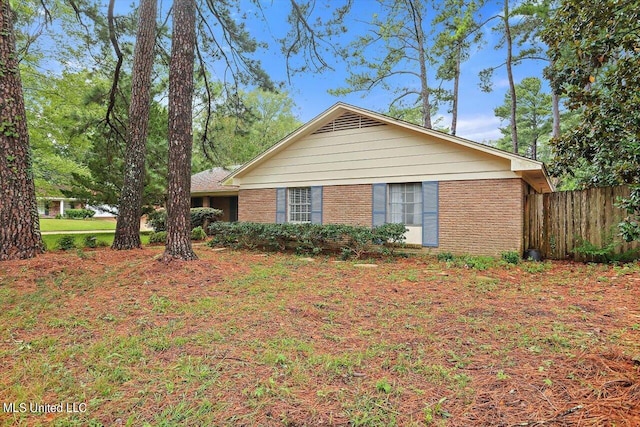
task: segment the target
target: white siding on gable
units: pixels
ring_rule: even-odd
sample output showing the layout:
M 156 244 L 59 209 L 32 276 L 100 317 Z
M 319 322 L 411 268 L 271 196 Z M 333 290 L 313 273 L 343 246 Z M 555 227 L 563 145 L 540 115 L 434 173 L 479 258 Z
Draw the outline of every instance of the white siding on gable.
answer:
M 234 179 L 234 183 L 246 188 L 265 188 L 278 186 L 327 185 L 358 184 L 380 182 L 411 182 L 474 179 L 513 178 L 519 176 L 512 171 L 508 160 L 399 127 L 393 126 L 376 126 L 308 135 L 267 159 L 246 174 L 241 174 Z

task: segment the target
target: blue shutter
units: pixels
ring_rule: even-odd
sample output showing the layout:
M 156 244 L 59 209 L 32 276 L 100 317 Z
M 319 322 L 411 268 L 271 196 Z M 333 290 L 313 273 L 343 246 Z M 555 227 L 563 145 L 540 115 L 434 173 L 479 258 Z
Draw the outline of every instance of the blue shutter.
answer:
M 373 227 L 379 226 L 385 224 L 386 220 L 387 196 L 387 185 L 384 183 L 377 183 L 372 185 L 372 223 Z
M 281 224 L 286 222 L 286 188 L 276 188 L 276 223 Z
M 312 186 L 310 189 L 311 213 L 310 218 L 312 224 L 322 224 L 322 218 L 323 186 Z
M 423 209 L 422 228 L 422 246 L 431 247 L 437 247 L 439 243 L 438 238 L 439 227 L 438 224 L 438 182 L 422 182 Z

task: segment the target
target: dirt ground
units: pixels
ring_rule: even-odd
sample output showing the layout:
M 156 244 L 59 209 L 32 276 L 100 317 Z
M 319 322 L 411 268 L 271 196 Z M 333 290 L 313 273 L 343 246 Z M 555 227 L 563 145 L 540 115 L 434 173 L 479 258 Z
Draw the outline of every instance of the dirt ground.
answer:
M 640 265 L 611 266 L 560 262 L 510 264 L 495 262 L 486 269 L 424 257 L 342 261 L 332 257 L 305 258 L 289 254 L 224 251 L 198 246 L 199 261 L 160 263 L 161 246 L 122 252 L 108 249 L 47 253 L 32 260 L 0 262 L 0 401 L 4 403 L 57 402 L 86 403 L 86 412 L 62 413 L 0 412 L 2 425 L 309 425 L 343 425 L 640 426 Z

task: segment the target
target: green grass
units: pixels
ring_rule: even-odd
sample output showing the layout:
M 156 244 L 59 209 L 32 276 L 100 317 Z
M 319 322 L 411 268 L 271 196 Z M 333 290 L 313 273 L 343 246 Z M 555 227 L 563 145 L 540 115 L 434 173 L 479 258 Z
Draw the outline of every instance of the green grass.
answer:
M 98 233 L 94 234 L 90 233 L 72 234 L 75 241 L 76 247 L 80 248 L 85 247 L 83 243 L 86 236 L 95 236 L 99 246 L 110 246 L 113 242 L 115 233 Z M 62 233 L 58 234 L 43 235 L 42 237 L 48 251 L 54 250 L 58 250 L 58 240 L 66 234 Z M 145 245 L 149 244 L 149 233 L 141 233 L 140 235 L 142 244 Z
M 40 218 L 40 228 L 42 232 L 55 231 L 80 231 L 103 230 L 115 230 L 116 226 L 116 222 L 112 219 L 98 219 L 94 218 L 81 220 L 82 219 L 62 219 Z

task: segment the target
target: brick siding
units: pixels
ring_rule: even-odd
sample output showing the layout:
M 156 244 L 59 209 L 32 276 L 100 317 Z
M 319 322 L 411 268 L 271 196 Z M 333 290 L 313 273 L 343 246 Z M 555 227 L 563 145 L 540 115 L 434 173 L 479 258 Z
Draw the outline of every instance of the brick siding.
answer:
M 340 224 L 370 226 L 372 225 L 372 185 L 368 184 L 361 185 L 351 185 L 325 186 L 323 189 L 323 224 Z
M 521 179 L 497 179 L 470 181 L 444 181 L 439 183 L 439 248 L 426 249 L 432 253 L 449 252 L 456 254 L 498 255 L 505 251 L 516 251 L 521 254 L 523 247 L 523 214 L 524 196 L 527 186 Z M 342 224 L 372 226 L 372 185 L 363 185 L 323 186 L 323 224 Z M 258 190 L 239 190 L 239 221 L 270 223 L 275 222 L 276 210 L 276 189 L 260 189 Z
M 243 222 L 275 223 L 276 215 L 276 189 L 252 189 L 248 190 L 240 190 L 238 202 L 238 221 Z
M 435 252 L 451 252 L 455 254 L 471 254 L 498 255 L 504 251 L 516 251 L 521 254 L 523 247 L 523 210 L 525 185 L 521 179 L 501 179 L 470 181 L 451 181 L 439 182 L 439 246 Z

